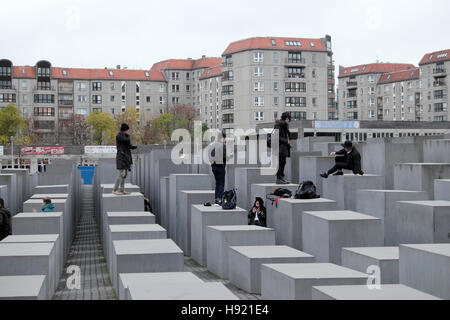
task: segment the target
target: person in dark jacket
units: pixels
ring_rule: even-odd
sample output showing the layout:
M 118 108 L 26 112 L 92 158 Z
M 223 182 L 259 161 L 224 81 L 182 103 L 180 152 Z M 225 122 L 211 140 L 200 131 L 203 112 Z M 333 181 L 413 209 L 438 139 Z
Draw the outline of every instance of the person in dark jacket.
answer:
M 43 199 L 42 204 L 43 202 L 43 208 L 42 206 L 41 212 L 55 212 L 55 207 L 50 198 L 48 197 L 47 197 Z
M 132 159 L 131 150 L 136 149 L 136 146 L 131 145 L 131 139 L 129 133 L 129 126 L 124 123 L 121 126 L 120 131 L 116 137 L 117 152 L 116 159 L 116 167 L 119 172 L 116 181 L 115 185 L 113 189 L 113 193 L 117 195 L 127 195 L 131 193 L 124 191 L 126 176 L 127 178 L 128 171 L 131 171 Z
M 249 211 L 248 218 L 248 224 L 251 225 L 255 225 L 259 226 L 266 227 L 266 208 L 265 208 L 263 199 L 259 197 L 257 197 L 253 206 Z
M 286 159 L 290 157 L 290 148 L 291 150 L 290 140 L 289 123 L 291 120 L 291 116 L 289 112 L 282 113 L 281 120 L 276 121 L 274 128 L 275 130 L 279 130 L 279 165 L 278 170 L 276 176 L 276 184 L 289 184 L 289 182 L 285 180 L 285 176 L 284 171 L 286 163 Z
M 0 241 L 12 234 L 11 219 L 11 215 L 10 211 L 6 208 L 4 206 L 4 201 L 1 197 L 0 200 Z
M 225 184 L 226 166 L 227 155 L 226 144 L 226 135 L 223 131 L 221 141 L 216 143 L 212 145 L 211 156 L 212 159 L 211 164 L 211 168 L 215 178 L 215 205 L 221 205 L 224 191 Z
M 345 148 L 337 152 L 332 152 L 330 156 L 336 156 L 335 160 L 336 162 L 335 166 L 326 172 L 322 173 L 320 177 L 326 178 L 330 175 L 333 174 L 337 176 L 344 175 L 342 169 L 350 170 L 356 175 L 361 176 L 365 174 L 361 169 L 361 156 L 357 149 L 353 145 L 352 141 L 347 141 L 341 145 Z

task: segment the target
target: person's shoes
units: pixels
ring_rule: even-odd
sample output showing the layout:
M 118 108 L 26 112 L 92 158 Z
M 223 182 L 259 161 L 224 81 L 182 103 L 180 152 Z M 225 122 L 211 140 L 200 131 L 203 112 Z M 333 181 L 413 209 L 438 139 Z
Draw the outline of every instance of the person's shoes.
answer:
M 113 191 L 113 194 L 118 195 L 124 195 L 124 193 L 119 191 Z
M 122 191 L 123 195 L 129 195 L 132 193 L 124 191 L 123 192 Z
M 207 207 L 211 207 L 212 206 L 211 203 L 207 202 L 203 204 L 205 205 L 203 206 Z
M 344 175 L 343 171 L 339 170 L 341 171 L 337 171 L 337 172 L 332 175 L 334 176 L 343 176 Z
M 285 185 L 290 183 L 281 178 L 277 178 L 276 183 L 278 185 Z
M 327 179 L 329 175 L 327 175 L 329 174 L 325 172 L 319 175 L 322 176 L 320 177 Z

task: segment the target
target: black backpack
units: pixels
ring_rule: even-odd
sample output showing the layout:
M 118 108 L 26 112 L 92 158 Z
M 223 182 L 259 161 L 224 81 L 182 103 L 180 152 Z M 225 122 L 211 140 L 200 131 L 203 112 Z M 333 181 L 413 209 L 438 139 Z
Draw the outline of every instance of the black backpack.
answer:
M 292 192 L 290 189 L 284 188 L 278 188 L 272 193 L 266 195 L 266 199 L 270 200 L 273 207 L 273 203 L 275 202 L 276 208 L 278 205 L 278 200 L 281 198 L 291 198 L 292 196 Z
M 237 199 L 237 195 L 235 189 L 233 189 L 229 191 L 225 191 L 223 194 L 222 201 L 222 208 L 225 210 L 232 210 L 236 208 Z
M 316 199 L 321 197 L 317 194 L 317 190 L 316 187 L 312 181 L 305 181 L 300 184 L 299 187 L 296 192 L 294 198 L 297 199 Z

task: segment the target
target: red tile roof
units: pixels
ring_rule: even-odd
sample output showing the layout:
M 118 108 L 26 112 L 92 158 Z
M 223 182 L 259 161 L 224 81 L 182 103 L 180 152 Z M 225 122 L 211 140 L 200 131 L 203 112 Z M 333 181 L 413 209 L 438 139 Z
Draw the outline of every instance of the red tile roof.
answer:
M 426 54 L 422 59 L 419 64 L 420 65 L 424 65 L 438 62 L 445 61 L 450 61 L 450 49 L 448 49 L 446 50 L 440 51 Z
M 385 84 L 404 81 L 414 80 L 418 80 L 420 75 L 420 72 L 418 68 L 416 68 L 412 70 L 407 70 L 389 73 L 386 73 L 381 76 L 378 82 L 378 84 Z
M 222 74 L 222 66 L 221 64 L 214 67 L 206 69 L 202 74 L 200 78 L 201 80 L 210 78 L 215 77 L 221 76 Z
M 155 70 L 135 70 L 113 69 L 84 69 L 70 68 L 52 67 L 52 78 L 57 79 L 68 79 L 72 80 L 76 79 L 81 80 L 119 80 L 148 81 L 165 81 L 164 75 L 160 72 Z M 13 78 L 35 78 L 35 67 L 29 67 L 13 66 Z M 63 70 L 66 70 L 67 75 L 63 75 Z M 110 75 L 109 71 L 113 71 L 113 76 Z M 146 76 L 145 72 L 148 72 L 148 77 Z M 25 69 L 25 73 L 21 72 Z
M 197 60 L 183 59 L 171 59 L 163 61 L 156 63 L 152 66 L 151 70 L 156 70 L 160 71 L 167 70 L 192 70 L 212 67 L 222 63 L 222 58 L 202 58 Z
M 414 65 L 410 64 L 385 63 L 372 63 L 374 64 L 369 64 L 349 67 L 341 68 L 338 78 L 342 78 L 347 77 L 358 75 L 376 73 L 386 73 L 405 70 L 409 69 L 413 69 L 417 68 Z
M 256 49 L 280 50 L 305 51 L 328 51 L 320 39 L 291 38 L 273 37 L 254 37 L 252 38 L 246 39 L 234 42 L 229 45 L 222 55 L 222 56 L 244 51 Z M 289 45 L 285 43 L 290 41 L 291 42 L 300 42 L 301 46 Z M 272 40 L 274 40 L 274 44 L 272 44 Z

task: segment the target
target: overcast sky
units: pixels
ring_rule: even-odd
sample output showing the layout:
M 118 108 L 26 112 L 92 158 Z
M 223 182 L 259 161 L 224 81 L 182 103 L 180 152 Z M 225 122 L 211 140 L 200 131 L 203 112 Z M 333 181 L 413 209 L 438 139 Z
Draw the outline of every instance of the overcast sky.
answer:
M 202 55 L 220 56 L 230 42 L 254 36 L 309 37 L 318 38 L 328 34 L 332 36 L 335 64 L 347 66 L 374 62 L 378 59 L 384 62 L 400 62 L 417 64 L 425 53 L 450 48 L 449 20 L 450 16 L 450 0 L 419 1 L 415 0 L 319 0 L 308 1 L 294 0 L 156 0 L 145 1 L 131 0 L 0 0 L 0 57 L 12 60 L 15 65 L 33 65 L 40 59 L 49 60 L 53 66 L 102 68 L 120 65 L 130 68 L 150 68 L 154 62 L 171 58 L 198 58 Z

